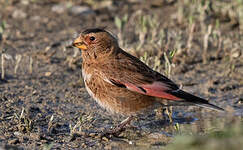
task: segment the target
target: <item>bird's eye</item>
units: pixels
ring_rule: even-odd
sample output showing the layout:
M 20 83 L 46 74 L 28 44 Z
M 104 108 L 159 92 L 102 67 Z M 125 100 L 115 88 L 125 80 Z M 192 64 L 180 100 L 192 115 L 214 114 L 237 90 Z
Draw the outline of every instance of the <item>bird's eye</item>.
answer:
M 95 39 L 94 35 L 93 37 L 92 35 L 90 38 L 91 41 L 94 41 Z

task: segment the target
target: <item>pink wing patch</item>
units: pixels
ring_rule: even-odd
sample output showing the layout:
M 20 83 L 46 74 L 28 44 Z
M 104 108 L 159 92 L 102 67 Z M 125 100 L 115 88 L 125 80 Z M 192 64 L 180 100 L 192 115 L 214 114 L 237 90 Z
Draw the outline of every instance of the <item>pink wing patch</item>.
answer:
M 168 90 L 172 90 L 167 86 L 168 85 L 162 82 L 155 81 L 155 82 L 151 83 L 153 84 L 149 84 L 135 85 L 130 83 L 126 83 L 124 84 L 129 90 L 137 92 L 143 94 L 156 97 L 172 100 L 181 100 L 181 99 L 171 94 L 166 92 Z

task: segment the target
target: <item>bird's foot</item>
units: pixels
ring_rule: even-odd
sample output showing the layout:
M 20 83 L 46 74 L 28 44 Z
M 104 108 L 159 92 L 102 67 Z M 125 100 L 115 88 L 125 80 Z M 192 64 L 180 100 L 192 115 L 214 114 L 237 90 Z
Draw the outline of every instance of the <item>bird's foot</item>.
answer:
M 130 117 L 129 117 L 124 120 L 114 128 L 111 129 L 105 132 L 104 132 L 103 136 L 113 136 L 111 135 L 115 136 L 118 136 L 121 132 L 125 131 L 126 128 L 125 127 L 130 124 L 133 118 L 131 115 Z

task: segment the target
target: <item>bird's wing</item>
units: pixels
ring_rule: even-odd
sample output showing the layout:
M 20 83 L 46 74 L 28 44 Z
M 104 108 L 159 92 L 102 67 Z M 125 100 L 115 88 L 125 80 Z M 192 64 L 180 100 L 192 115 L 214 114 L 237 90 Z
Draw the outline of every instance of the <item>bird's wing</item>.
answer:
M 193 95 L 182 90 L 172 81 L 166 77 L 155 71 L 154 71 L 145 64 L 135 57 L 127 53 L 122 51 L 122 52 L 102 65 L 100 65 L 104 68 L 101 68 L 102 72 L 102 77 L 109 83 L 122 88 L 126 88 L 129 90 L 143 94 L 160 98 L 177 101 L 181 101 L 185 102 L 192 103 L 199 106 L 222 111 L 223 109 L 210 103 L 206 100 L 202 98 Z
M 100 70 L 102 70 L 102 75 L 105 80 L 114 85 L 121 87 L 126 88 L 132 91 L 151 96 L 163 98 L 173 100 L 181 100 L 181 98 L 179 98 L 169 93 L 173 91 L 179 90 L 178 86 L 169 79 L 166 77 L 155 71 L 151 69 L 137 58 L 131 55 L 124 52 L 124 54 L 122 51 L 122 53 L 111 59 L 104 64 Z M 106 69 L 109 68 L 111 69 Z

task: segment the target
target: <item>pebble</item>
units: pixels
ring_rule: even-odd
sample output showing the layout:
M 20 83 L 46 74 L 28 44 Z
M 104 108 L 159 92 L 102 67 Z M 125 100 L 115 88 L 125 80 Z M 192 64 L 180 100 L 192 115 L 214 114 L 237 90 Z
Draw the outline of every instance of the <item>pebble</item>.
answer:
M 90 8 L 86 6 L 77 6 L 79 5 L 72 6 L 71 4 L 65 3 L 59 3 L 61 4 L 54 5 L 51 9 L 52 11 L 60 14 L 65 12 L 67 9 L 71 14 L 78 15 L 83 15 L 94 14 L 94 11 Z
M 86 6 L 73 6 L 72 8 L 71 6 L 70 12 L 75 15 L 83 15 L 94 14 L 94 11 L 90 8 Z
M 107 142 L 110 140 L 106 137 L 102 137 L 102 141 L 103 140 Z
M 21 0 L 21 4 L 25 5 L 29 5 L 30 1 L 28 0 Z
M 86 148 L 87 148 L 87 146 L 84 142 L 83 144 L 82 142 L 81 147 Z
M 60 14 L 64 12 L 67 8 L 67 5 L 66 7 L 65 3 L 59 3 L 61 4 L 54 5 L 51 9 L 52 11 Z
M 97 135 L 94 133 L 90 133 L 89 136 L 91 137 L 95 137 Z
M 232 58 L 236 58 L 240 57 L 241 53 L 241 50 L 237 49 L 235 49 L 231 51 L 231 56 Z
M 20 19 L 23 19 L 27 17 L 27 14 L 23 11 L 19 9 L 18 9 L 14 10 L 14 12 L 12 13 L 12 17 L 18 19 L 16 18 Z
M 45 76 L 48 77 L 52 75 L 52 72 L 47 72 L 46 71 Z
M 14 132 L 14 135 L 17 136 L 17 137 L 23 135 L 19 132 Z

